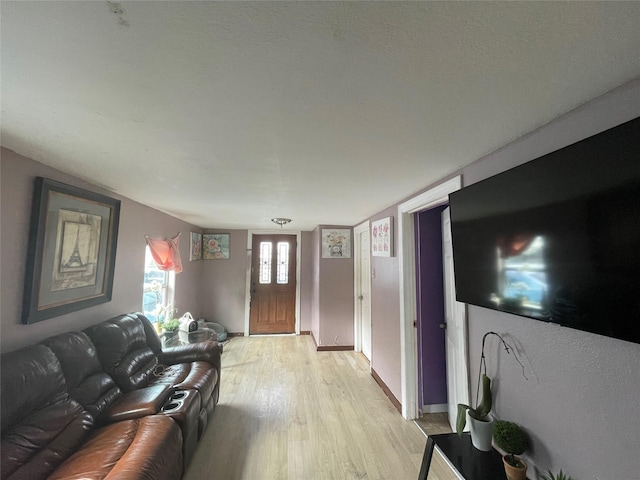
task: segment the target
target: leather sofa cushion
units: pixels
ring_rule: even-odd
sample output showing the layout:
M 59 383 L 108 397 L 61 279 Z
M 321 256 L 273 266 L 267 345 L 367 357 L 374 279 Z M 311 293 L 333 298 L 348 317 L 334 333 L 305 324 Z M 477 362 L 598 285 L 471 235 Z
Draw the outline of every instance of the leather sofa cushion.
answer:
M 155 415 L 114 423 L 101 428 L 94 432 L 85 444 L 54 471 L 49 480 L 66 479 L 101 480 L 105 478 L 127 480 L 168 480 L 180 478 L 182 473 L 182 436 L 180 428 L 171 418 L 163 415 Z
M 1 445 L 2 456 L 1 475 L 2 480 L 33 480 L 45 478 L 66 458 L 75 452 L 93 429 L 93 417 L 74 400 L 68 399 L 35 411 L 3 434 Z
M 160 364 L 170 365 L 175 363 L 192 362 L 198 360 L 206 361 L 212 365 L 220 375 L 221 364 L 222 344 L 210 341 L 174 347 L 165 348 L 159 356 L 159 360 Z
M 99 358 L 104 370 L 112 377 L 123 392 L 127 392 L 147 386 L 158 363 L 157 356 L 147 344 L 146 332 L 142 321 L 135 315 L 121 315 L 105 321 L 84 330 L 97 348 Z
M 45 406 L 66 400 L 68 396 L 66 389 L 65 379 L 60 362 L 49 348 L 43 345 L 35 345 L 2 355 L 2 366 L 1 370 L 2 388 L 0 393 L 1 405 L 1 428 L 3 434 L 18 421 Z
M 108 423 L 142 417 L 158 413 L 174 391 L 173 387 L 169 385 L 156 385 L 136 390 L 125 394 L 105 411 L 102 421 Z
M 105 409 L 120 397 L 122 393 L 110 376 L 102 370 L 95 346 L 87 335 L 82 332 L 71 332 L 48 338 L 42 342 L 52 350 L 60 362 L 65 376 L 69 395 L 76 400 L 97 420 Z
M 78 448 L 93 428 L 93 418 L 78 402 L 69 398 L 66 388 L 65 377 L 60 363 L 50 348 L 44 345 L 34 345 L 2 356 L 1 422 L 2 426 L 1 450 L 2 454 L 1 476 L 2 480 L 35 479 L 44 478 L 68 456 Z

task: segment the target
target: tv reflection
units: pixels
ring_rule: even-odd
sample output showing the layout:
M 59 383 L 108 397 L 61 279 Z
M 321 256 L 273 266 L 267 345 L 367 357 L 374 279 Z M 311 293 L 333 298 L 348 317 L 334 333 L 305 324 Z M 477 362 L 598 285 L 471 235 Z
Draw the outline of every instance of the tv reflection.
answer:
M 545 238 L 541 235 L 516 234 L 511 236 L 506 235 L 499 237 L 497 241 L 497 290 L 491 294 L 490 301 L 497 309 L 519 314 L 544 318 L 549 316 L 547 307 L 548 287 L 547 269 L 544 258 Z

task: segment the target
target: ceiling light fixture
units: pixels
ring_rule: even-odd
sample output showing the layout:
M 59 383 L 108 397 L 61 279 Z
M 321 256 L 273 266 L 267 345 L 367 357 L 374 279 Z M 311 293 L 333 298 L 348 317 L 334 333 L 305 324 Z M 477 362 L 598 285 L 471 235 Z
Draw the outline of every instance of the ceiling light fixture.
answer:
M 280 225 L 280 226 L 282 230 L 283 226 L 291 222 L 291 219 L 287 218 L 278 217 L 274 218 L 270 218 L 272 222 L 277 224 Z

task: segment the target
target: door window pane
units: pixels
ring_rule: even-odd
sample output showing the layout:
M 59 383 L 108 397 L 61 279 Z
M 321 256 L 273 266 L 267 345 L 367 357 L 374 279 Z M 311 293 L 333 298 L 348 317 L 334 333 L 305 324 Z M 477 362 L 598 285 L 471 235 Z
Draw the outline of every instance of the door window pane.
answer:
M 271 268 L 272 250 L 272 246 L 271 242 L 261 242 L 260 244 L 259 263 L 260 267 L 259 276 L 259 284 L 271 284 Z
M 289 259 L 289 242 L 278 242 L 277 247 L 277 284 L 288 284 Z

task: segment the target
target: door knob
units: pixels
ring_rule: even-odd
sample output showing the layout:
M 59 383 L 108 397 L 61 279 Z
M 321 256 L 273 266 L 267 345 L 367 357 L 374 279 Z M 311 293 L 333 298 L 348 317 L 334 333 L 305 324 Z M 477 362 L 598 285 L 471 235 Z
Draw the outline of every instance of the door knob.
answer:
M 447 324 L 443 322 L 444 323 L 440 323 L 439 326 L 439 328 L 444 329 L 448 328 L 447 327 Z

